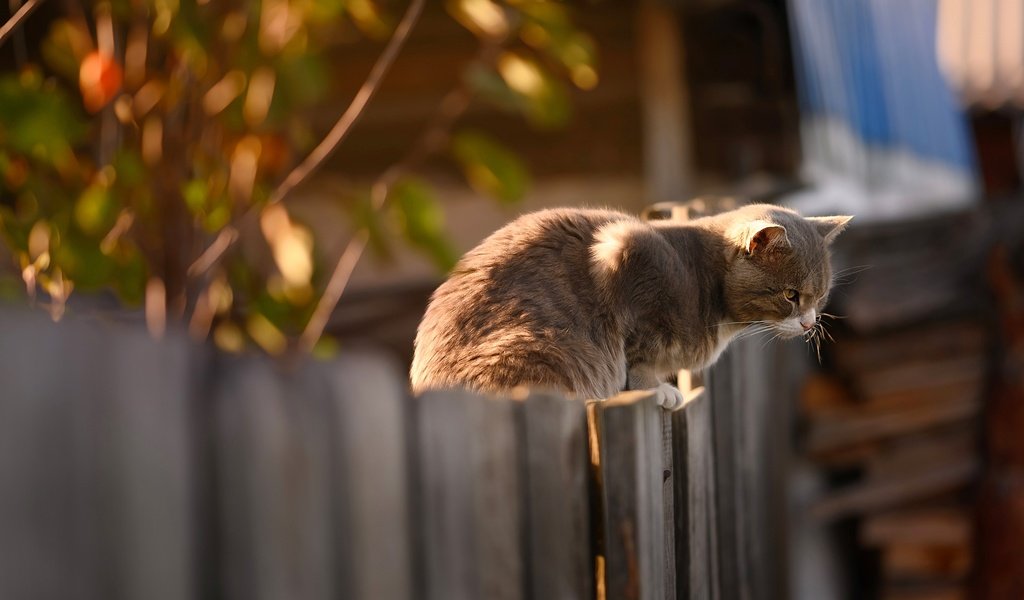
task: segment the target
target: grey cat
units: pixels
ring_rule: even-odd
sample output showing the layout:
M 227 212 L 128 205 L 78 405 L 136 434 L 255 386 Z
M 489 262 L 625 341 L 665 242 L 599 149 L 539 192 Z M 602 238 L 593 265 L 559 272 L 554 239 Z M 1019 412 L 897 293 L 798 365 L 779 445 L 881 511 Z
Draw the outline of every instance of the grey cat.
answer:
M 760 204 L 690 221 L 645 221 L 610 210 L 558 209 L 526 214 L 494 233 L 462 258 L 447 280 L 434 293 L 417 334 L 410 380 L 415 394 L 427 389 L 461 387 L 482 392 L 503 393 L 519 385 L 554 390 L 576 398 L 606 398 L 626 389 L 658 389 L 658 402 L 670 409 L 683 404 L 681 393 L 663 381 L 679 369 L 701 369 L 713 363 L 737 334 L 751 326 L 772 330 L 785 338 L 811 334 L 817 324 L 831 287 L 830 244 L 852 218 L 845 216 L 805 218 L 786 208 Z

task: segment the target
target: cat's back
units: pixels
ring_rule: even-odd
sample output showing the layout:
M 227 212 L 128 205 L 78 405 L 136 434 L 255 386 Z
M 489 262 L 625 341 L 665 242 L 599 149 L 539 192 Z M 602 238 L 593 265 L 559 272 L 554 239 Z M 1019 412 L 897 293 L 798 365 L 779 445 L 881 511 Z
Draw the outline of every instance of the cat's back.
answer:
M 588 251 L 596 231 L 611 221 L 637 221 L 633 216 L 612 210 L 594 209 L 555 208 L 524 214 L 496 231 L 465 255 L 453 271 L 453 278 L 468 269 L 507 262 L 519 256 L 534 258 L 553 251 L 581 250 Z
M 639 221 L 633 216 L 610 210 L 588 209 L 550 209 L 523 215 L 489 236 L 461 259 L 448 278 L 435 292 L 418 330 L 411 374 L 414 392 L 433 387 L 461 386 L 484 390 L 505 387 L 494 382 L 481 381 L 482 376 L 492 377 L 507 373 L 511 382 L 517 352 L 525 364 L 533 352 L 537 360 L 553 361 L 539 353 L 559 354 L 556 339 L 564 345 L 566 332 L 584 332 L 594 326 L 599 307 L 590 265 L 595 233 L 612 221 Z M 519 376 L 528 365 L 518 365 Z M 552 380 L 552 387 L 566 387 Z
M 614 221 L 636 221 L 635 217 L 615 211 L 596 209 L 563 209 L 543 210 L 523 215 L 496 231 L 462 257 L 448 278 L 435 292 L 432 305 L 449 294 L 470 295 L 478 294 L 482 291 L 473 287 L 473 281 L 493 287 L 510 288 L 501 290 L 513 294 L 520 288 L 528 288 L 532 282 L 569 282 L 582 283 L 590 279 L 587 273 L 595 233 L 603 226 Z

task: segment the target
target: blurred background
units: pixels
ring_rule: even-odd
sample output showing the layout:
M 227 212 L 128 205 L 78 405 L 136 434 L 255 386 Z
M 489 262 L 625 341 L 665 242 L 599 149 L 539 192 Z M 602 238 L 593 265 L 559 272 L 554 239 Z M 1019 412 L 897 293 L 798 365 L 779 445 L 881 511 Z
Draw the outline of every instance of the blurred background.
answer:
M 179 331 L 224 355 L 270 354 L 287 363 L 309 351 L 322 360 L 357 350 L 386 356 L 400 373 L 411 359 L 414 332 L 430 294 L 460 254 L 521 213 L 549 206 L 607 206 L 639 214 L 649 207 L 713 197 L 786 204 L 808 215 L 851 214 L 857 217 L 837 245 L 829 341 L 817 355 L 798 344 L 789 354 L 799 393 L 784 396 L 764 428 L 780 428 L 784 525 L 774 528 L 786 572 L 771 598 L 1024 598 L 1024 258 L 1024 133 L 1024 3 L 994 0 L 668 0 L 605 1 L 453 0 L 442 2 L 371 0 L 115 0 L 99 2 L 10 0 L 0 17 L 0 296 L 51 316 L 143 324 L 156 337 Z

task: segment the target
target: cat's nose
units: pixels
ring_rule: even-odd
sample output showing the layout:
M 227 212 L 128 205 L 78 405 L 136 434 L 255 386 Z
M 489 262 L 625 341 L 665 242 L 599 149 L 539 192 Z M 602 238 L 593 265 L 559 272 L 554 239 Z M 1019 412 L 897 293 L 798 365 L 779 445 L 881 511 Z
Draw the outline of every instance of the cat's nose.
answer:
M 816 320 L 817 315 L 815 310 L 811 309 L 806 313 L 800 316 L 799 322 L 805 332 L 810 330 L 814 327 Z

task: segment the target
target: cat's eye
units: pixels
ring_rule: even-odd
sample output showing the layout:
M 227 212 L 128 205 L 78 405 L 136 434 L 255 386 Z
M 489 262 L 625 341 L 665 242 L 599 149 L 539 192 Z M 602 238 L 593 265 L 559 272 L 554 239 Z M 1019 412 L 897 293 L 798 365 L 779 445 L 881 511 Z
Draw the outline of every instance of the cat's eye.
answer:
M 783 292 L 785 298 L 791 302 L 795 303 L 799 303 L 799 292 L 793 289 L 788 289 Z

